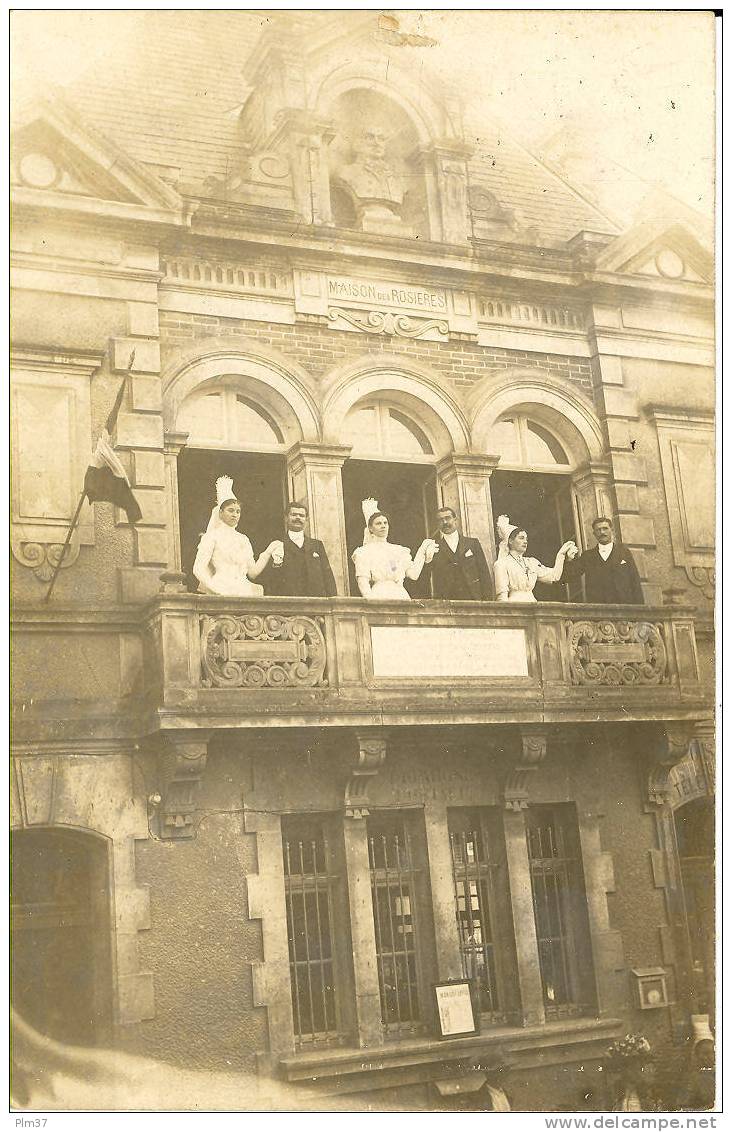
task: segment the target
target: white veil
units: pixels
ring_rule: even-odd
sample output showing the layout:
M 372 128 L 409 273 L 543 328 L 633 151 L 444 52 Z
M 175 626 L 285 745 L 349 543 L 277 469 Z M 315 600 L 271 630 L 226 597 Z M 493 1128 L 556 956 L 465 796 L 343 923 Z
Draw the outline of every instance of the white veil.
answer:
M 212 509 L 209 521 L 204 536 L 213 536 L 222 524 L 220 516 L 220 509 L 223 503 L 232 500 L 238 501 L 233 491 L 233 479 L 228 476 L 219 476 L 216 481 L 216 503 Z

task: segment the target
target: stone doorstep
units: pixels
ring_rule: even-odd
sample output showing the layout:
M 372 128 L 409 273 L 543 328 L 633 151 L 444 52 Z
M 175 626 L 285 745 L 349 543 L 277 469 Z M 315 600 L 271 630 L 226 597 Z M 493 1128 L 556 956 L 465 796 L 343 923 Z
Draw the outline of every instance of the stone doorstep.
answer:
M 314 1082 L 338 1078 L 340 1091 L 358 1091 L 362 1088 L 385 1087 L 387 1082 L 375 1083 L 370 1075 L 390 1070 L 416 1071 L 426 1067 L 430 1074 L 414 1080 L 427 1080 L 433 1077 L 439 1066 L 480 1056 L 484 1051 L 517 1054 L 551 1051 L 555 1055 L 543 1059 L 543 1064 L 566 1060 L 567 1047 L 575 1047 L 588 1042 L 609 1041 L 619 1033 L 625 1023 L 619 1018 L 593 1019 L 547 1023 L 540 1026 L 492 1028 L 490 1032 L 471 1037 L 441 1040 L 435 1039 L 413 1039 L 360 1049 L 329 1048 L 315 1053 L 301 1053 L 280 1058 L 279 1066 L 285 1080 Z M 342 1078 L 352 1076 L 355 1082 L 344 1085 Z

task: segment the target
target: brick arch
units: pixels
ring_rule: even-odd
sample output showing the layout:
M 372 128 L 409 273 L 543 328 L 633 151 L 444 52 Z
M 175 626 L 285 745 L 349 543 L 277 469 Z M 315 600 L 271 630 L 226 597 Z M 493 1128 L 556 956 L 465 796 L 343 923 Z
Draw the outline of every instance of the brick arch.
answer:
M 332 372 L 327 378 L 322 411 L 324 439 L 332 443 L 341 443 L 343 423 L 350 410 L 366 399 L 379 395 L 401 409 L 419 425 L 429 439 L 436 456 L 468 451 L 470 443 L 469 426 L 462 409 L 441 386 L 438 379 L 423 367 L 416 368 L 399 356 L 381 355 L 377 358 L 363 359 Z
M 176 421 L 181 404 L 190 395 L 215 386 L 224 379 L 235 380 L 236 385 L 276 421 L 288 446 L 300 441 L 317 442 L 321 433 L 319 413 L 305 372 L 292 361 L 280 358 L 275 352 L 253 345 L 232 344 L 231 339 L 207 341 L 205 347 L 178 355 L 162 374 L 164 428 L 176 432 Z
M 579 466 L 591 461 L 601 461 L 605 453 L 605 440 L 600 420 L 592 404 L 568 383 L 531 370 L 513 370 L 504 375 L 502 380 L 484 386 L 473 393 L 471 408 L 471 426 L 473 450 L 490 454 L 490 431 L 500 417 L 511 410 L 524 413 L 547 427 L 564 445 L 574 466 Z
M 148 839 L 149 833 L 144 801 L 136 796 L 133 780 L 132 759 L 128 753 L 90 753 L 64 753 L 18 757 L 12 760 L 11 781 L 12 830 L 65 829 L 107 840 L 109 847 L 109 910 L 113 979 L 113 1020 L 115 1025 L 130 1025 L 154 1016 L 152 973 L 141 971 L 137 950 L 137 932 L 150 928 L 149 889 L 136 884 L 135 841 Z

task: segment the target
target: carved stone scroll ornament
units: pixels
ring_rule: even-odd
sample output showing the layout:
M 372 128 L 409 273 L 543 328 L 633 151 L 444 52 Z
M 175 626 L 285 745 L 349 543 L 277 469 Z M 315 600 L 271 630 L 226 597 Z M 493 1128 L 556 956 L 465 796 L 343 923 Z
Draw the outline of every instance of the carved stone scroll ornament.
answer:
M 529 803 L 529 786 L 532 775 L 545 760 L 547 749 L 547 735 L 545 731 L 526 728 L 521 730 L 521 751 L 518 759 L 509 772 L 504 789 L 504 805 L 507 810 L 519 811 L 527 808 Z
M 387 732 L 383 729 L 356 732 L 357 750 L 354 756 L 344 794 L 345 817 L 360 819 L 369 815 L 368 786 L 385 761 L 387 745 Z
M 668 665 L 662 625 L 647 622 L 615 621 L 599 622 L 566 622 L 571 678 L 571 682 L 576 685 L 626 686 L 637 685 L 650 686 L 668 682 Z
M 260 615 L 250 614 L 243 616 L 201 617 L 201 634 L 202 682 L 207 687 L 255 689 L 326 686 L 326 649 L 321 620 L 302 616 Z
M 159 825 L 161 838 L 190 839 L 194 836 L 194 818 L 197 794 L 206 765 L 209 732 L 192 732 L 168 733 L 158 754 L 158 789 L 161 797 Z
M 342 320 L 360 331 L 365 333 L 408 338 L 418 338 L 434 330 L 447 337 L 449 331 L 448 322 L 441 320 L 429 320 L 414 318 L 409 316 L 374 310 L 367 312 L 334 307 L 329 309 L 328 316 L 331 323 Z
M 709 600 L 713 600 L 715 595 L 716 581 L 716 572 L 714 567 L 696 566 L 686 565 L 685 570 L 686 574 L 690 582 L 701 590 L 703 596 Z
M 651 753 L 651 764 L 648 780 L 648 801 L 655 806 L 663 806 L 670 800 L 671 784 L 671 771 L 688 755 L 690 742 L 694 736 L 693 724 L 683 723 L 678 725 L 668 724 L 661 733 Z
M 19 541 L 13 540 L 12 545 L 13 555 L 20 564 L 31 569 L 38 580 L 44 583 L 50 581 L 61 557 L 64 542 L 54 543 L 44 543 L 33 541 Z M 61 568 L 65 569 L 72 565 L 78 559 L 80 547 L 79 540 L 73 538 L 64 555 Z

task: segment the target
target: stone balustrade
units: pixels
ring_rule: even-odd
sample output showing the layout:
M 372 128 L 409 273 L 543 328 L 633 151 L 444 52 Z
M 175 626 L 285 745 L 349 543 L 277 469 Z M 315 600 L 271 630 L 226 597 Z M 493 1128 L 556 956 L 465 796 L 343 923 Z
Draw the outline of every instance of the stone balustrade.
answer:
M 144 695 L 151 719 L 161 728 L 197 725 L 208 727 L 327 725 L 560 721 L 567 718 L 594 720 L 663 719 L 691 716 L 704 705 L 692 610 L 678 608 L 602 607 L 554 603 L 518 604 L 426 602 L 373 603 L 356 599 L 231 599 L 184 594 L 162 595 L 146 610 Z

